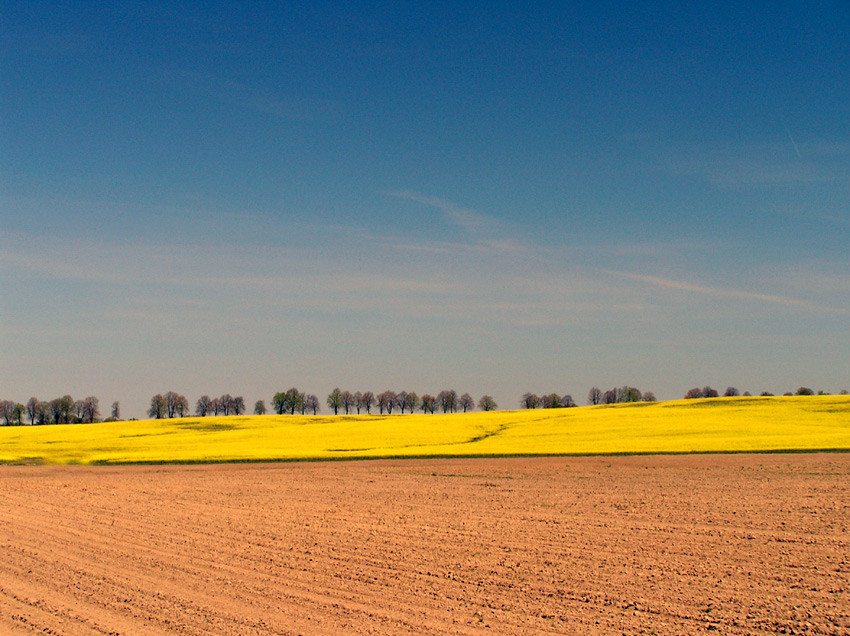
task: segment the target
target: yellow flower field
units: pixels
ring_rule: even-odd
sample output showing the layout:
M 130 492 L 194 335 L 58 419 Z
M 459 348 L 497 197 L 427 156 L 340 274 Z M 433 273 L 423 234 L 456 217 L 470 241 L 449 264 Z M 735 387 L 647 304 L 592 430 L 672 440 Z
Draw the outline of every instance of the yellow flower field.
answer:
M 480 412 L 461 414 L 358 416 L 237 416 L 30 427 L 0 427 L 0 463 L 92 464 L 253 461 L 396 457 L 525 455 L 568 455 L 658 453 L 850 450 L 850 397 L 844 396 L 722 398 L 544 410 Z

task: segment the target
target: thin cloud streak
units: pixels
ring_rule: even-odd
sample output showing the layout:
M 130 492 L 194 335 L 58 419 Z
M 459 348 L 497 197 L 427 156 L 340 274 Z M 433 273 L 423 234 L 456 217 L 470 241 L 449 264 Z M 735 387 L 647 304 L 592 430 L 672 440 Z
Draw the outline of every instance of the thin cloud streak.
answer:
M 469 236 L 474 246 L 498 253 L 518 253 L 527 252 L 528 248 L 512 238 L 505 238 L 501 222 L 495 218 L 479 212 L 465 208 L 447 200 L 410 191 L 384 191 L 385 196 L 416 203 L 439 210 L 445 219 L 466 232 Z
M 705 286 L 671 279 L 620 271 L 606 270 L 609 274 L 646 283 L 658 287 L 680 291 L 691 292 L 703 295 L 718 297 L 737 298 L 781 304 L 791 306 L 815 308 L 816 306 L 808 301 L 782 296 L 728 289 Z

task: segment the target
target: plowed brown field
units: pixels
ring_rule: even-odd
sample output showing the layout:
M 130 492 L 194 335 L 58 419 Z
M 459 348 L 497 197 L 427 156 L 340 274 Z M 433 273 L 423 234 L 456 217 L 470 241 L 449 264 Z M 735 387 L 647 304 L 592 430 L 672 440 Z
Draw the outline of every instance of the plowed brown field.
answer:
M 673 634 L 850 633 L 850 454 L 378 461 L 263 465 L 83 467 L 0 467 L 0 633 L 81 635 L 238 634 Z

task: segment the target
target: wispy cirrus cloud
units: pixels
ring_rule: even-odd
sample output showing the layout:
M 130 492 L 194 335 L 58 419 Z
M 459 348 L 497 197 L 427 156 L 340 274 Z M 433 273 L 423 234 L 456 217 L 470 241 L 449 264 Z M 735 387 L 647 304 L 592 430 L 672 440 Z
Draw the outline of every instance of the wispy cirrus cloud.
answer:
M 694 149 L 686 155 L 669 157 L 667 169 L 674 174 L 702 177 L 712 184 L 726 188 L 739 188 L 758 185 L 779 186 L 795 184 L 824 184 L 850 180 L 846 162 L 850 154 L 850 144 L 830 143 L 816 141 L 806 142 L 788 137 L 769 143 L 739 145 L 728 143 L 719 143 Z
M 816 307 L 812 303 L 806 300 L 784 296 L 708 286 L 677 280 L 660 277 L 613 270 L 607 270 L 610 274 L 620 277 L 645 283 L 657 287 L 673 290 L 693 293 L 721 298 L 733 298 L 766 302 L 799 307 Z
M 385 195 L 393 198 L 416 203 L 438 210 L 446 220 L 466 232 L 472 244 L 481 248 L 500 253 L 525 251 L 528 249 L 514 238 L 506 236 L 506 231 L 503 223 L 493 217 L 461 206 L 453 202 L 411 191 L 385 191 Z

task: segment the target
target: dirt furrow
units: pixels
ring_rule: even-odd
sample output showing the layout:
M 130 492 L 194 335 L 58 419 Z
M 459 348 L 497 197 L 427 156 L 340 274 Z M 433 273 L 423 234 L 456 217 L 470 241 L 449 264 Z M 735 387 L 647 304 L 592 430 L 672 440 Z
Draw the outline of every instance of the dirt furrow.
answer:
M 607 634 L 611 633 L 850 634 L 850 565 L 848 539 L 850 499 L 850 455 L 692 456 L 694 457 L 488 459 L 162 467 L 0 467 L 0 632 L 14 634 L 320 634 Z

